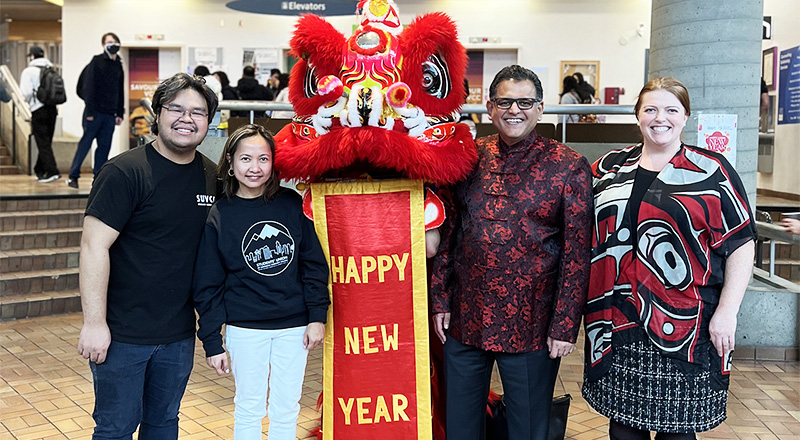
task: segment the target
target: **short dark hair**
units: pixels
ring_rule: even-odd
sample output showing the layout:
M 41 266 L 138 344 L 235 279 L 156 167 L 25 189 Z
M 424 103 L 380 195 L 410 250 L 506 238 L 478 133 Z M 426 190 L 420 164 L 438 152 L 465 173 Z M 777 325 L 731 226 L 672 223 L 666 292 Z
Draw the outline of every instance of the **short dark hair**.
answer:
M 248 66 L 250 65 L 243 67 L 243 73 L 242 73 L 244 77 L 254 77 L 255 75 L 255 70 L 253 66 Z
M 111 36 L 118 44 L 121 42 L 119 38 L 115 33 L 111 32 L 106 32 L 101 38 L 101 45 L 104 44 L 105 44 L 105 40 L 107 36 Z
M 538 77 L 533 71 L 518 65 L 512 65 L 503 68 L 496 74 L 489 88 L 489 99 L 495 99 L 498 85 L 502 82 L 507 80 L 522 81 L 530 81 L 534 84 L 536 91 L 536 100 L 541 102 L 543 99 L 543 91 L 541 83 Z
M 205 80 L 202 77 L 194 76 L 184 73 L 178 73 L 160 83 L 153 96 L 152 105 L 155 117 L 151 125 L 151 133 L 158 136 L 158 123 L 160 116 L 161 109 L 170 102 L 174 100 L 177 94 L 183 90 L 190 89 L 197 91 L 203 97 L 207 104 L 208 118 L 209 123 L 213 120 L 218 104 L 216 94 L 205 84 Z
M 222 183 L 222 192 L 227 198 L 231 198 L 236 195 L 240 184 L 236 177 L 231 175 L 228 171 L 232 169 L 231 159 L 235 154 L 241 140 L 255 136 L 260 136 L 266 141 L 269 146 L 273 164 L 272 171 L 270 176 L 266 183 L 263 195 L 264 199 L 268 201 L 276 196 L 280 188 L 280 183 L 277 171 L 274 166 L 275 154 L 275 142 L 272 135 L 265 127 L 255 124 L 247 124 L 240 127 L 231 134 L 227 141 L 217 167 L 217 177 Z
M 276 75 L 281 75 L 281 70 L 276 68 L 272 68 L 270 71 L 270 76 Z
M 33 55 L 34 59 L 39 58 L 43 58 L 44 56 L 44 51 L 41 47 L 37 46 L 32 46 L 29 51 L 29 55 Z
M 194 75 L 203 77 L 208 76 L 210 75 L 210 71 L 207 67 L 202 65 L 198 65 L 194 70 Z
M 230 81 L 226 73 L 222 71 L 215 71 L 217 72 L 213 72 L 213 75 L 217 76 L 222 86 L 225 87 L 229 85 Z

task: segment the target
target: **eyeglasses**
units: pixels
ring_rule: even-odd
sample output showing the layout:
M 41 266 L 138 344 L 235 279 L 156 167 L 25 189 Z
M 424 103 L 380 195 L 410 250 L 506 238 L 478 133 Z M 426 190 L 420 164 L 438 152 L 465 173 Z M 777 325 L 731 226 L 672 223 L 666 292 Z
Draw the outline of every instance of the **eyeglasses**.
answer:
M 168 113 L 174 117 L 180 118 L 188 112 L 190 118 L 195 121 L 199 121 L 204 120 L 208 117 L 208 113 L 204 110 L 195 108 L 196 109 L 184 109 L 184 107 L 177 105 L 172 104 L 164 108 Z
M 531 98 L 520 98 L 516 99 L 508 98 L 497 98 L 490 100 L 500 109 L 510 109 L 515 102 L 520 110 L 528 110 L 532 108 L 535 104 L 539 102 L 538 100 Z

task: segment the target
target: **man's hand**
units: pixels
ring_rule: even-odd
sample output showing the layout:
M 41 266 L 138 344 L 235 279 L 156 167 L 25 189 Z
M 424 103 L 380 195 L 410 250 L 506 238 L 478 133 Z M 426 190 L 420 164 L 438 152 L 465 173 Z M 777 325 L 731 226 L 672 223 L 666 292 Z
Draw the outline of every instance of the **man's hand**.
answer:
M 547 344 L 550 358 L 555 359 L 559 357 L 563 357 L 568 355 L 574 351 L 575 344 L 568 342 L 564 341 L 556 340 L 548 336 L 547 340 Z
M 438 313 L 433 316 L 433 320 L 435 332 L 439 339 L 444 344 L 446 340 L 445 330 L 449 329 L 451 313 L 449 312 L 442 313 Z
M 324 339 L 325 330 L 324 328 L 324 324 L 320 322 L 310 322 L 305 331 L 303 339 L 303 344 L 306 349 L 310 351 L 319 345 Z
M 115 120 L 115 125 L 120 126 L 123 121 L 124 120 L 120 117 L 116 117 Z
M 78 346 L 78 352 L 82 357 L 98 364 L 102 364 L 106 360 L 107 350 L 111 341 L 110 332 L 106 323 L 96 324 L 90 324 L 84 323 L 80 334 Z
M 206 358 L 206 362 L 208 366 L 215 370 L 218 375 L 223 375 L 230 372 L 230 364 L 226 351 L 217 355 L 211 356 Z

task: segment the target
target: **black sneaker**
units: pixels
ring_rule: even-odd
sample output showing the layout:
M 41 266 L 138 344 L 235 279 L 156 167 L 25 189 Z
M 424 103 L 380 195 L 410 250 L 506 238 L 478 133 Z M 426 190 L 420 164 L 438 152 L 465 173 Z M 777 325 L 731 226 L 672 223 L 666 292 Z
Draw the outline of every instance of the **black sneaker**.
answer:
M 61 178 L 61 174 L 55 174 L 49 175 L 45 174 L 40 178 L 38 180 L 39 183 L 48 183 L 52 182 Z
M 67 178 L 67 185 L 72 188 L 77 189 L 79 188 L 78 183 L 78 179 Z

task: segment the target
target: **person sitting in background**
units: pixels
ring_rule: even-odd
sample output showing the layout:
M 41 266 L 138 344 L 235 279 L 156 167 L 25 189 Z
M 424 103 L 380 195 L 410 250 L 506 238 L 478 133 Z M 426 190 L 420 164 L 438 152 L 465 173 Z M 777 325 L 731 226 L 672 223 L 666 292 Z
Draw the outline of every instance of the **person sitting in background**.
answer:
M 288 95 L 289 90 L 288 88 L 290 76 L 289 74 L 282 73 L 279 77 L 279 81 L 277 89 L 278 93 L 274 100 L 276 102 L 290 103 Z M 290 119 L 295 116 L 293 111 L 273 111 L 272 114 L 272 118 L 277 119 Z
M 280 69 L 272 68 L 270 71 L 270 77 L 268 81 L 267 88 L 272 92 L 273 96 L 277 96 L 281 88 L 280 83 L 282 73 L 281 73 Z
M 208 86 L 216 95 L 218 100 L 222 100 L 222 84 L 216 77 L 212 75 L 207 67 L 202 65 L 198 65 L 194 70 L 194 75 L 198 76 L 203 78 Z
M 222 71 L 218 71 L 213 73 L 213 75 L 220 83 L 222 87 L 222 100 L 239 100 L 237 89 L 230 85 L 229 79 L 226 73 Z
M 576 89 L 579 82 L 572 76 L 567 76 L 563 78 L 563 89 L 560 98 L 560 104 L 565 105 L 581 104 L 582 102 Z M 577 123 L 581 120 L 578 114 L 563 114 L 559 116 L 559 123 Z
M 572 76 L 576 79 L 577 83 L 576 90 L 580 98 L 581 102 L 587 104 L 595 102 L 595 88 L 590 84 L 584 80 L 583 74 L 579 72 L 575 72 Z
M 274 96 L 269 89 L 258 82 L 255 77 L 255 70 L 253 66 L 244 66 L 242 76 L 239 80 L 236 87 L 239 95 L 239 100 L 273 101 Z M 251 112 L 245 111 L 232 112 L 232 116 L 241 117 L 249 117 Z M 253 117 L 262 118 L 266 115 L 263 111 L 256 111 Z

